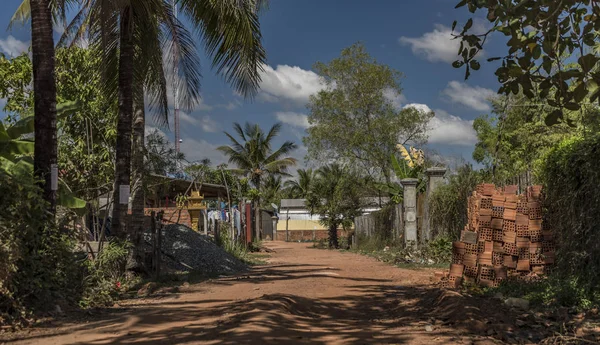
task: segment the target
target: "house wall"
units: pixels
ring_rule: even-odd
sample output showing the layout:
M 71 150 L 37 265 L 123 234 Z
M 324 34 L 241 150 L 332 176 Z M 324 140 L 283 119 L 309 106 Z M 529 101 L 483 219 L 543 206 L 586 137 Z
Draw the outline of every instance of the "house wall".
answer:
M 328 238 L 328 230 L 320 229 L 322 230 L 288 230 L 288 237 L 289 235 L 288 241 L 313 241 L 324 240 Z M 286 233 L 285 229 L 282 231 L 277 230 L 276 240 L 281 241 L 286 241 Z M 347 236 L 346 230 L 338 229 L 338 238 Z
M 155 211 L 157 213 L 164 210 L 163 223 L 167 225 L 172 224 L 181 224 L 187 226 L 191 228 L 191 219 L 189 213 L 186 209 L 180 209 L 176 207 L 167 207 L 165 208 L 145 208 L 144 211 L 145 216 L 144 223 L 145 228 L 149 229 L 151 225 L 151 221 L 150 216 L 152 211 Z
M 309 211 L 304 209 L 294 209 L 289 211 L 284 208 L 279 214 L 279 220 L 277 224 L 277 231 L 276 240 L 286 241 L 286 217 L 289 216 L 290 220 L 287 220 L 288 238 L 289 241 L 307 241 L 327 239 L 328 237 L 328 229 L 319 222 L 319 215 L 311 215 Z M 340 228 L 338 231 L 338 237 L 347 236 L 345 231 Z

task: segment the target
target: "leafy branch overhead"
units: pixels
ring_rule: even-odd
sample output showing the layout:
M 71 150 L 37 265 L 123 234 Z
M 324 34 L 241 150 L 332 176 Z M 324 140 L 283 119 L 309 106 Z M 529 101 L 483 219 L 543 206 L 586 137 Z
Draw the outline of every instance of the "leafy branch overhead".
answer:
M 517 94 L 521 92 L 529 98 L 540 97 L 549 105 L 557 108 L 547 116 L 546 123 L 550 125 L 560 122 L 568 122 L 563 115 L 563 110 L 580 110 L 585 101 L 596 102 L 600 97 L 600 70 L 596 67 L 600 58 L 597 54 L 599 48 L 598 33 L 600 26 L 600 5 L 597 1 L 587 0 L 545 0 L 541 1 L 515 0 L 504 1 L 498 0 L 483 1 L 477 0 L 461 0 L 455 8 L 465 7 L 472 13 L 486 10 L 487 20 L 491 24 L 491 28 L 481 33 L 472 32 L 473 22 L 472 18 L 465 23 L 460 31 L 456 31 L 457 21 L 452 26 L 454 39 L 461 39 L 459 52 L 460 58 L 452 64 L 456 68 L 465 68 L 465 78 L 470 77 L 470 71 L 480 69 L 480 63 L 477 58 L 489 36 L 497 32 L 507 37 L 508 52 L 505 56 L 488 58 L 488 61 L 501 60 L 501 66 L 497 68 L 495 74 L 502 85 L 498 92 L 504 94 Z

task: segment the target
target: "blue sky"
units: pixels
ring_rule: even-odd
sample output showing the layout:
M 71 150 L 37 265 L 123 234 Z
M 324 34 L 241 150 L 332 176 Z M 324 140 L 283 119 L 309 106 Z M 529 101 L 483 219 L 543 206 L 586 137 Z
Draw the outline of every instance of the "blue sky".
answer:
M 189 114 L 181 114 L 182 150 L 190 161 L 209 158 L 217 165 L 226 159 L 214 148 L 229 143 L 221 131 L 230 130 L 233 122 L 253 122 L 267 128 L 279 120 L 285 124 L 280 140 L 294 140 L 300 147 L 294 155 L 301 159 L 305 153 L 301 138 L 307 125 L 305 105 L 309 95 L 320 89 L 318 77 L 310 68 L 317 61 L 327 62 L 339 55 L 342 49 L 358 41 L 363 42 L 369 53 L 378 60 L 404 73 L 402 98 L 395 100 L 402 106 L 414 104 L 434 110 L 437 115 L 430 124 L 431 129 L 428 147 L 448 156 L 460 157 L 470 160 L 475 138 L 470 122 L 476 117 L 489 112 L 489 103 L 485 100 L 496 92 L 499 86 L 494 75 L 495 65 L 488 62 L 465 83 L 463 70 L 456 70 L 449 65 L 456 57 L 458 42 L 450 40 L 450 27 L 453 21 L 465 22 L 469 14 L 465 9 L 454 10 L 456 1 L 442 0 L 403 1 L 383 0 L 371 1 L 359 0 L 331 1 L 301 0 L 272 0 L 269 10 L 264 12 L 261 18 L 262 29 L 268 60 L 259 94 L 253 103 L 242 99 L 210 69 L 210 61 L 202 51 L 203 63 L 202 104 Z M 0 31 L 0 51 L 8 55 L 15 54 L 28 49 L 30 38 L 29 26 L 17 27 L 10 31 Z M 0 27 L 6 28 L 10 17 L 21 0 L 3 0 L 3 10 L 0 16 Z M 485 56 L 495 56 L 502 53 L 501 37 L 493 37 L 484 51 Z M 485 25 L 483 20 L 476 20 L 474 27 L 481 28 Z M 166 135 L 173 140 L 173 132 L 163 128 Z

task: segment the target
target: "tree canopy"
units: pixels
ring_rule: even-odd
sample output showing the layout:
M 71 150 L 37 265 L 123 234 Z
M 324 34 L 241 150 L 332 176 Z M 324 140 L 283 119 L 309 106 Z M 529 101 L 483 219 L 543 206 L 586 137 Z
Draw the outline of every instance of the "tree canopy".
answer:
M 579 110 L 587 98 L 591 102 L 598 101 L 600 96 L 600 70 L 596 67 L 600 58 L 596 54 L 599 44 L 597 39 L 600 28 L 600 5 L 597 1 L 587 0 L 544 0 L 540 1 L 504 0 L 481 1 L 477 0 L 461 0 L 456 7 L 465 7 L 474 14 L 481 10 L 486 12 L 487 21 L 492 25 L 486 32 L 472 32 L 474 18 L 469 19 L 455 35 L 461 42 L 459 53 L 460 57 L 453 65 L 458 68 L 466 68 L 465 78 L 469 78 L 470 70 L 479 70 L 478 53 L 482 50 L 489 35 L 495 32 L 501 33 L 508 38 L 507 44 L 508 50 L 505 56 L 488 58 L 488 61 L 501 60 L 501 66 L 497 68 L 496 75 L 501 85 L 499 93 L 516 95 L 520 92 L 531 99 L 537 96 L 555 109 L 546 115 L 546 122 L 551 125 L 560 122 L 571 123 L 564 115 L 564 110 Z M 453 31 L 457 25 L 456 20 L 453 25 Z
M 533 170 L 535 162 L 539 160 L 557 143 L 570 136 L 583 132 L 585 121 L 581 118 L 576 120 L 577 128 L 570 127 L 564 122 L 551 127 L 545 125 L 544 118 L 553 109 L 538 102 L 540 101 L 530 101 L 524 95 L 502 96 L 492 100 L 492 114 L 477 117 L 472 124 L 478 139 L 473 152 L 473 159 L 478 163 L 483 164 L 496 182 L 503 182 L 510 178 Z
M 335 160 L 341 163 L 358 164 L 370 174 L 382 177 L 389 183 L 391 176 L 391 167 L 390 156 L 395 151 L 397 143 L 425 142 L 427 137 L 427 125 L 433 114 L 420 111 L 412 107 L 401 109 L 397 101 L 402 91 L 400 84 L 402 74 L 386 65 L 378 63 L 366 50 L 362 44 L 358 43 L 343 50 L 340 57 L 333 60 L 326 64 L 319 62 L 313 67 L 326 85 L 325 89 L 310 97 L 308 119 L 311 126 L 307 130 L 308 134 L 304 139 L 310 158 L 321 161 Z

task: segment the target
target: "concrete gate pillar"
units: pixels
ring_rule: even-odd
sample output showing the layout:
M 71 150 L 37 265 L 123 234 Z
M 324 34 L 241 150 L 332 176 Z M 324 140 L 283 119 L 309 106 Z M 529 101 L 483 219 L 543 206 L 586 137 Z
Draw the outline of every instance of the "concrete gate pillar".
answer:
M 416 186 L 418 182 L 418 179 L 410 178 L 400 180 L 403 187 L 404 201 L 403 200 L 404 209 L 404 232 L 405 244 L 408 246 L 412 246 L 416 247 L 417 243 L 417 212 L 416 208 L 417 204 L 416 199 Z
M 272 240 L 275 241 L 277 240 L 277 226 L 279 218 L 276 216 L 272 216 L 271 219 L 272 219 L 273 227 L 273 236 Z
M 442 167 L 434 167 L 426 169 L 425 173 L 428 179 L 427 185 L 426 196 L 425 209 L 423 215 L 424 219 L 423 226 L 423 241 L 428 241 L 432 239 L 432 234 L 433 230 L 430 223 L 430 210 L 431 196 L 433 192 L 437 189 L 437 187 L 443 183 L 444 176 L 447 170 L 446 168 Z

